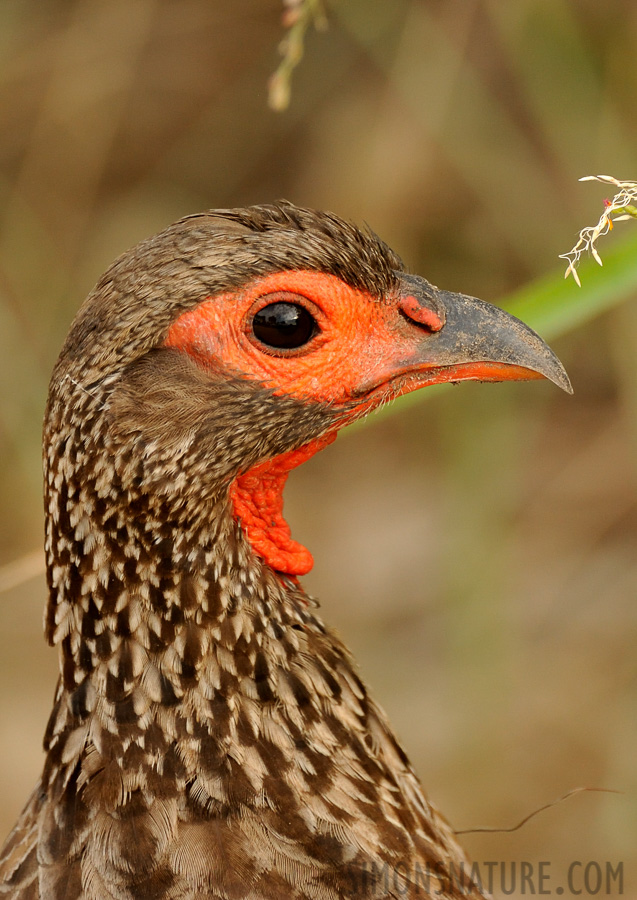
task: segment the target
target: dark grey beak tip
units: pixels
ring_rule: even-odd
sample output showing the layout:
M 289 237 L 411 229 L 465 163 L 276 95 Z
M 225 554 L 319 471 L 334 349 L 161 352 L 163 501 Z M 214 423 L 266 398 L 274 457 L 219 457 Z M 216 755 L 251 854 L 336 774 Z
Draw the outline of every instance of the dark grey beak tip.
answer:
M 562 363 L 554 352 L 539 335 L 519 320 L 515 319 L 523 326 L 526 333 L 526 338 L 533 352 L 526 360 L 521 359 L 522 364 L 526 363 L 529 369 L 536 371 L 567 393 L 573 395 L 573 389 L 568 375 Z M 520 353 L 521 358 L 525 355 Z
M 571 395 L 574 393 L 573 387 L 567 374 L 560 362 L 555 378 L 550 380 L 567 393 Z
M 504 324 L 505 329 L 507 318 L 517 333 L 517 348 L 516 352 L 517 360 L 521 365 L 527 365 L 529 369 L 537 372 L 569 394 L 573 394 L 573 389 L 568 375 L 560 360 L 548 344 L 530 327 L 516 317 L 499 309 L 502 316 L 506 317 Z

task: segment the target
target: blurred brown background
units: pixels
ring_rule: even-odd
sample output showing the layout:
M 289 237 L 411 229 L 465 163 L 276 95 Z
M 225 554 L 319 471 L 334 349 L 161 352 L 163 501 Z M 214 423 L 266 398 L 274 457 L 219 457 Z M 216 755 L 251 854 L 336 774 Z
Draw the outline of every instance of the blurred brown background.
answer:
M 74 311 L 101 272 L 119 252 L 182 215 L 206 208 L 244 205 L 283 197 L 370 224 L 417 271 L 440 285 L 495 301 L 539 274 L 555 270 L 580 227 L 597 220 L 605 187 L 577 184 L 578 176 L 599 172 L 637 179 L 637 5 L 631 0 L 382 0 L 341 0 L 328 6 L 329 30 L 308 35 L 305 58 L 294 76 L 290 109 L 278 115 L 267 107 L 267 80 L 278 64 L 282 6 L 275 0 L 15 0 L 0 5 L 0 566 L 20 560 L 16 570 L 5 569 L 0 607 L 0 831 L 6 834 L 36 780 L 42 761 L 40 745 L 54 687 L 57 657 L 40 636 L 45 581 L 38 572 L 41 541 L 40 427 L 48 376 Z M 581 793 L 512 833 L 464 837 L 476 860 L 550 860 L 553 888 L 571 860 L 624 861 L 625 894 L 637 893 L 636 717 L 637 555 L 636 451 L 637 447 L 637 306 L 629 302 L 555 343 L 577 390 L 571 399 L 547 383 L 450 388 L 347 436 L 292 477 L 286 507 L 296 537 L 313 549 L 317 566 L 305 582 L 356 653 L 363 675 L 387 710 L 429 792 L 457 828 L 512 825 L 532 810 L 578 786 L 611 787 L 622 794 Z

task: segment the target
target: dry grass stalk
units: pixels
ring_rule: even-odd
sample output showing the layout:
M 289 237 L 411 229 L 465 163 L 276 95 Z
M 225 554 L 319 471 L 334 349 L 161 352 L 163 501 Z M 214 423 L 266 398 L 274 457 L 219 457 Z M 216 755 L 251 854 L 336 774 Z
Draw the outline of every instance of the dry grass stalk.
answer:
M 291 77 L 294 70 L 301 60 L 304 52 L 304 38 L 312 21 L 317 30 L 324 30 L 328 25 L 321 0 L 284 0 L 283 25 L 289 30 L 280 46 L 280 51 L 283 58 L 276 71 L 270 79 L 268 87 L 268 101 L 271 108 L 278 112 L 285 110 L 289 105 L 291 89 Z

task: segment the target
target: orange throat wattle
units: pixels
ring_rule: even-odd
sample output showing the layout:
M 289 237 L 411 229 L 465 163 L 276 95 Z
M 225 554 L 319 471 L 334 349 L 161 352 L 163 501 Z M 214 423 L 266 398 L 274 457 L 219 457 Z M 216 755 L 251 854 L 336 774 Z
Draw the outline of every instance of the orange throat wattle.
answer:
M 308 460 L 316 453 L 333 442 L 336 437 L 336 430 L 293 451 L 281 455 L 256 466 L 236 478 L 230 487 L 229 494 L 234 517 L 240 524 L 244 534 L 254 550 L 274 570 L 290 576 L 299 576 L 307 574 L 313 566 L 312 553 L 292 538 L 290 528 L 283 516 L 283 490 L 290 471 Z

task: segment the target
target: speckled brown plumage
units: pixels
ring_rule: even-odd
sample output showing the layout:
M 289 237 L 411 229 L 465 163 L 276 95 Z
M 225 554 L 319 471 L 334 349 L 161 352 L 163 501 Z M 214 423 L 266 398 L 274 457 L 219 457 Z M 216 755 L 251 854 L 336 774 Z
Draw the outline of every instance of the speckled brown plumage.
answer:
M 0 893 L 16 900 L 183 898 L 325 900 L 365 897 L 483 896 L 477 888 L 457 887 L 448 871 L 465 860 L 447 823 L 428 802 L 382 711 L 371 700 L 344 645 L 320 620 L 298 582 L 273 571 L 255 553 L 230 507 L 227 488 L 240 471 L 316 439 L 339 424 L 351 406 L 300 402 L 227 371 L 203 370 L 184 354 L 162 346 L 170 324 L 186 309 L 268 273 L 291 269 L 327 272 L 383 301 L 395 289 L 402 267 L 396 256 L 375 237 L 333 217 L 283 204 L 188 217 L 121 257 L 102 278 L 78 314 L 52 376 L 44 430 L 46 533 L 49 597 L 45 633 L 60 652 L 60 678 L 45 738 L 46 760 L 42 778 L 0 855 Z

